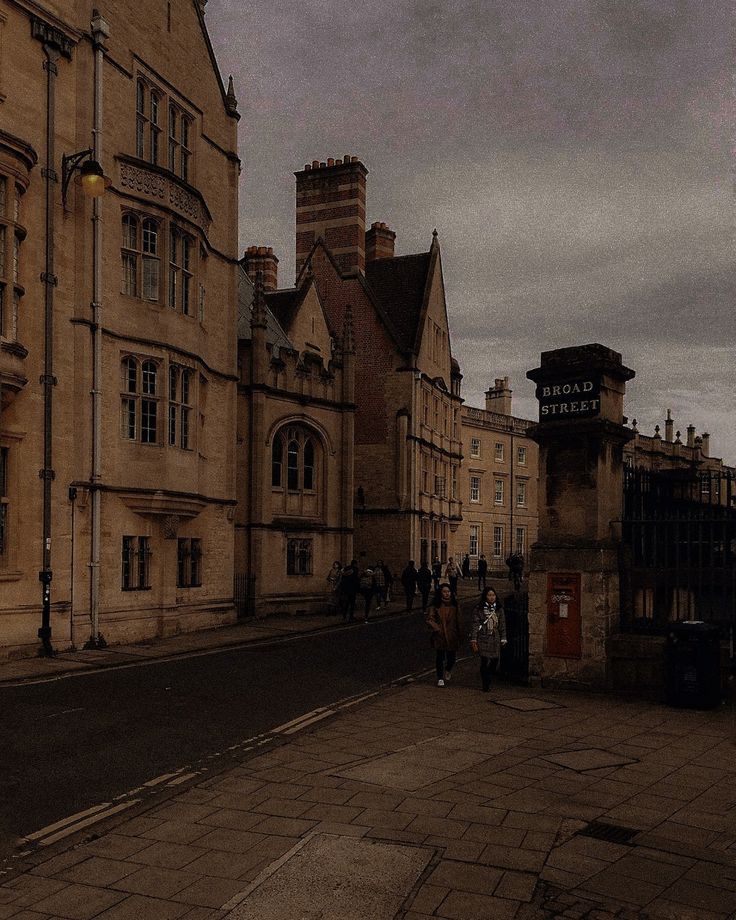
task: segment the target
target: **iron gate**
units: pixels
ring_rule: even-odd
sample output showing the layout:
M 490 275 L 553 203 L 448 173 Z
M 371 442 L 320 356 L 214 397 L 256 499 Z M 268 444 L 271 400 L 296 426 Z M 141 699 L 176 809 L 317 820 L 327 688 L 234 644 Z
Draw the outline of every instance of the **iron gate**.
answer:
M 621 575 L 621 612 L 623 629 L 663 630 L 669 622 L 679 620 L 701 620 L 732 629 L 736 621 L 736 476 L 732 471 L 648 470 L 628 467 L 624 471 L 624 480 Z
M 528 684 L 529 645 L 528 596 L 526 592 L 516 592 L 504 598 L 504 607 L 507 637 L 507 645 L 502 649 L 500 661 L 500 672 L 513 681 Z

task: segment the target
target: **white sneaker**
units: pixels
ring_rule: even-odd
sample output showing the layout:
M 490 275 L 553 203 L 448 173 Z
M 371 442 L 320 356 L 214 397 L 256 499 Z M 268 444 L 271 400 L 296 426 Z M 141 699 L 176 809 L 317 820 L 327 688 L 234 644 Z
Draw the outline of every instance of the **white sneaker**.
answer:
M 451 679 L 451 671 L 445 671 L 444 677 L 445 683 L 449 683 Z
M 437 687 L 443 687 L 445 686 L 445 682 L 443 679 L 439 679 L 437 682 Z

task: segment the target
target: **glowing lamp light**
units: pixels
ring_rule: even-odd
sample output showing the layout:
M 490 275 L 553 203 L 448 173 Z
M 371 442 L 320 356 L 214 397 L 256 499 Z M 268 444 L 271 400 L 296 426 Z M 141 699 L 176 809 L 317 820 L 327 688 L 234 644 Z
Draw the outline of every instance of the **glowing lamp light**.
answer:
M 80 170 L 81 182 L 83 191 L 86 196 L 91 198 L 98 197 L 104 194 L 106 184 L 104 174 L 101 166 L 96 160 L 88 159 L 82 165 Z

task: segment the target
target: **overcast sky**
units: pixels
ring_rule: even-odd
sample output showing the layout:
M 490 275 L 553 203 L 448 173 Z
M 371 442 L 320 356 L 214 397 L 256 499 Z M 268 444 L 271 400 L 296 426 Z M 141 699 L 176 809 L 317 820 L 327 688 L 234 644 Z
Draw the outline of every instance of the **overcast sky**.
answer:
M 734 26 L 731 0 L 374 0 L 368 4 L 332 0 L 210 0 L 205 15 L 223 75 L 233 74 L 240 108 L 241 244 L 273 245 L 280 260 L 280 285 L 294 281 L 294 172 L 312 160 L 354 154 L 368 167 L 367 221 L 384 220 L 397 232 L 397 255 L 428 250 L 433 227 L 439 231 L 454 353 L 464 373 L 463 394 L 470 405 L 483 405 L 483 393 L 496 376 L 510 376 L 515 414 L 536 419 L 536 401 L 525 371 L 538 365 L 542 350 L 596 341 L 616 349 L 638 374 L 628 387 L 625 412 L 648 435 L 671 407 L 677 428 L 711 432 L 711 453 L 736 464 L 736 280 L 732 210 L 733 83 L 728 41 Z

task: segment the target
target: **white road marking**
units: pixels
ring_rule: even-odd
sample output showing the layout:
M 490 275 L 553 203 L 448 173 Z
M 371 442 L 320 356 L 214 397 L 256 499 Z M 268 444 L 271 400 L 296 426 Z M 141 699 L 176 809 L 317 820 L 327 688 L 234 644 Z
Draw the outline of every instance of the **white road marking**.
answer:
M 326 707 L 321 707 L 298 717 L 271 730 L 272 734 L 280 734 L 284 733 L 293 726 L 303 722 L 315 715 L 324 712 Z
M 328 709 L 310 718 L 305 720 L 281 733 L 285 735 L 290 735 L 306 727 L 335 714 L 335 710 Z
M 109 802 L 78 814 L 20 839 L 17 844 L 21 846 L 30 842 L 34 842 L 39 846 L 47 846 L 86 827 L 140 803 L 141 799 L 135 799 L 112 807 Z M 28 850 L 18 855 L 27 855 L 34 850 Z M 80 820 L 80 816 L 88 813 L 89 817 Z M 54 828 L 62 827 L 54 833 Z
M 175 779 L 168 783 L 167 782 L 167 786 L 176 786 L 199 775 L 199 771 L 197 772 L 183 774 Z

